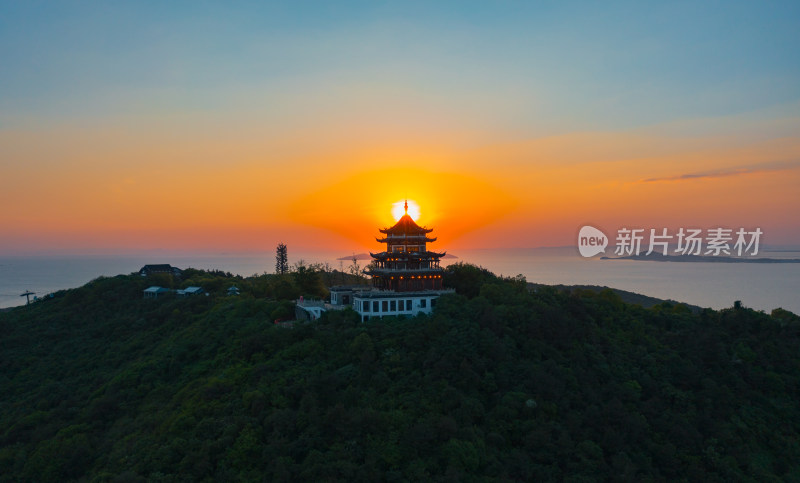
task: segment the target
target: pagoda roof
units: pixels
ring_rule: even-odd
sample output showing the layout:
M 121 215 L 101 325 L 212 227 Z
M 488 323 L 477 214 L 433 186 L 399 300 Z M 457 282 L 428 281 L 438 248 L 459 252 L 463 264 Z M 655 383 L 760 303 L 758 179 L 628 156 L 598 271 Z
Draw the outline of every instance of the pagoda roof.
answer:
M 375 238 L 377 242 L 384 243 L 388 243 L 389 241 L 393 241 L 397 242 L 399 238 L 400 241 L 405 240 L 406 242 L 411 241 L 416 241 L 418 242 L 423 241 L 428 243 L 437 241 L 437 237 L 430 238 L 423 234 L 418 235 L 408 235 L 404 236 L 396 235 L 392 238 L 387 237 L 383 238 Z
M 389 228 L 379 229 L 379 231 L 386 234 L 399 235 L 423 235 L 434 230 L 421 227 L 406 213 L 398 220 L 396 224 Z

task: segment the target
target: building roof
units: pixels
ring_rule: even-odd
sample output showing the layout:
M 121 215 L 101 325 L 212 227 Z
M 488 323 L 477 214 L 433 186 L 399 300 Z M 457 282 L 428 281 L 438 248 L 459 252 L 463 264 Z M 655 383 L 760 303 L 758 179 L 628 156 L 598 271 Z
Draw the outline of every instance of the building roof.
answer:
M 143 268 L 142 270 L 171 270 L 172 268 L 173 267 L 169 264 L 146 264 Z
M 397 244 L 404 242 L 408 245 L 408 242 L 415 243 L 424 242 L 429 243 L 434 242 L 438 239 L 435 237 L 431 238 L 424 235 L 410 234 L 407 235 L 403 234 L 390 234 L 389 236 L 382 238 L 376 237 L 376 241 L 383 243 L 394 242 Z
M 369 291 L 373 289 L 373 287 L 368 285 L 358 284 L 352 285 L 345 285 L 333 286 L 328 289 L 332 292 L 365 291 Z
M 158 286 L 151 286 L 144 290 L 143 292 L 148 293 L 159 293 L 168 292 L 171 290 L 170 289 Z
M 384 290 L 368 292 L 354 295 L 354 299 L 389 299 L 393 298 L 398 299 L 404 299 L 416 297 L 426 297 L 437 296 L 450 293 L 455 293 L 455 289 L 442 289 L 440 290 L 426 290 L 418 291 L 398 292 L 391 290 Z
M 406 213 L 398 220 L 396 224 L 389 228 L 379 229 L 379 231 L 386 234 L 399 235 L 406 235 L 404 236 L 412 235 L 421 236 L 434 230 L 428 229 L 424 227 L 421 227 Z
M 147 264 L 140 269 L 139 273 L 143 274 L 154 273 L 180 273 L 181 271 L 178 267 L 173 267 L 169 264 Z

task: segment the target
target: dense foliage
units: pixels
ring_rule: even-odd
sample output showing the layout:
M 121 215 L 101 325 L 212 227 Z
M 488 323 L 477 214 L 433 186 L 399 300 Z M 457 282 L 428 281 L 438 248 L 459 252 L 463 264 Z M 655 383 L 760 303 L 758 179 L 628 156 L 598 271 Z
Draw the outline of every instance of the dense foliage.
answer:
M 433 316 L 357 323 L 352 311 L 331 312 L 318 323 L 281 327 L 271 321 L 291 308 L 287 299 L 318 283 L 293 276 L 240 278 L 194 270 L 181 282 L 214 286 L 209 297 L 141 299 L 147 281 L 133 275 L 99 279 L 84 287 L 0 315 L 0 481 L 237 481 L 344 480 L 352 481 L 495 480 L 662 480 L 757 481 L 800 480 L 800 320 L 790 312 L 778 309 L 770 315 L 740 307 L 694 314 L 684 307 L 664 304 L 648 309 L 623 303 L 615 293 L 529 288 L 523 279 L 499 279 L 478 268 L 461 265 L 450 270 L 447 279 L 460 293 L 441 297 Z M 221 294 L 232 283 L 243 289 L 241 297 L 226 297 Z

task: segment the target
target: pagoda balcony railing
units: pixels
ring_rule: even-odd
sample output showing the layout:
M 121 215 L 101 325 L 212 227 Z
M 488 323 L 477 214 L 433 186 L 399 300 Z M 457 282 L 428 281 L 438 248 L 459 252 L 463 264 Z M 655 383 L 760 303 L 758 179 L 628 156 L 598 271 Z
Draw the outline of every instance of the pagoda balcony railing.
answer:
M 424 251 L 389 251 L 378 253 L 374 253 L 370 252 L 370 256 L 377 259 L 397 258 L 397 261 L 409 260 L 418 261 L 423 261 L 426 259 L 434 259 L 444 257 L 447 252 L 435 252 L 426 250 Z
M 415 234 L 411 235 L 407 234 L 399 235 L 388 233 L 383 239 L 396 239 L 400 240 L 407 239 L 425 239 L 434 240 L 437 238 L 431 238 L 426 235 L 428 234 Z
M 418 272 L 433 271 L 443 271 L 443 268 L 436 266 L 432 267 L 410 268 L 399 269 L 391 268 L 384 268 L 378 267 L 367 269 L 364 273 L 375 273 L 379 272 L 384 273 Z
M 438 261 L 431 260 L 429 261 L 393 261 L 380 262 L 374 265 L 375 267 L 386 268 L 400 268 L 402 267 L 414 269 L 422 268 L 439 267 L 440 265 Z

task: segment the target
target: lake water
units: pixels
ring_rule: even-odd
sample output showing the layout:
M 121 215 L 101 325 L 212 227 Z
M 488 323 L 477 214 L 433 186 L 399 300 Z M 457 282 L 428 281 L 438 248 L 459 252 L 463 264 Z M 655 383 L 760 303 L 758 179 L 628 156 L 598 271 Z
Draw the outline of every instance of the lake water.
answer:
M 732 306 L 739 299 L 746 307 L 767 311 L 780 306 L 800 315 L 800 264 L 779 264 L 623 261 L 583 259 L 572 246 L 559 248 L 470 250 L 454 252 L 459 258 L 448 262 L 463 261 L 480 265 L 497 274 L 512 275 L 523 274 L 530 282 L 573 285 L 582 284 L 608 286 L 660 298 L 677 300 L 700 306 L 718 309 Z M 205 254 L 152 254 L 109 256 L 40 256 L 0 257 L 0 308 L 24 304 L 26 298 L 18 296 L 28 289 L 40 296 L 62 289 L 78 287 L 99 276 L 110 276 L 135 272 L 147 263 L 168 263 L 181 268 L 217 269 L 246 276 L 274 271 L 274 252 L 240 254 L 209 253 Z M 301 258 L 308 263 L 327 262 L 334 268 L 351 264 L 335 260 L 348 253 L 307 252 L 293 255 L 290 250 L 290 264 Z M 771 258 L 800 258 L 800 251 L 763 252 L 759 255 Z

